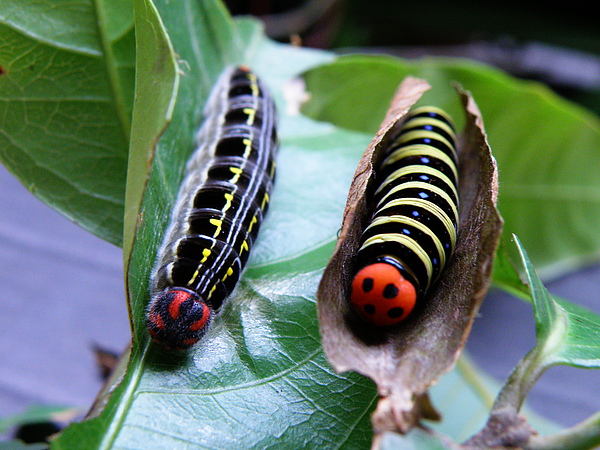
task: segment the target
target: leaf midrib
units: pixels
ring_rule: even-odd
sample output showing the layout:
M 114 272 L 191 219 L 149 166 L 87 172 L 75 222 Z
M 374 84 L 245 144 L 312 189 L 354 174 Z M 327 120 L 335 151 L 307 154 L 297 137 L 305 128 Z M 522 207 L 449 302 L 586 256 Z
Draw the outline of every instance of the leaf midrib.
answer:
M 322 351 L 320 347 L 312 352 L 289 368 L 280 371 L 272 375 L 248 382 L 212 389 L 184 389 L 178 388 L 174 389 L 154 388 L 141 388 L 136 391 L 134 395 L 162 395 L 166 394 L 178 396 L 180 395 L 189 396 L 202 396 L 209 395 L 209 396 L 251 388 L 269 383 L 282 378 L 310 362 Z
M 147 341 L 141 350 L 141 354 L 136 364 L 129 366 L 127 370 L 130 371 L 130 376 L 120 382 L 127 383 L 124 391 L 113 415 L 114 419 L 110 421 L 109 425 L 98 447 L 98 450 L 108 449 L 112 448 L 114 443 L 120 432 L 123 424 L 130 410 L 132 404 L 137 396 L 136 390 L 143 376 L 145 366 L 145 362 L 150 345 Z M 135 358 L 131 354 L 130 358 Z
M 94 0 L 92 8 L 96 18 L 98 36 L 104 59 L 109 88 L 112 94 L 115 104 L 115 108 L 118 115 L 124 139 L 127 145 L 129 149 L 131 122 L 131 118 L 128 116 L 124 98 L 123 89 L 120 82 L 119 75 L 113 49 L 108 37 L 104 4 L 103 0 Z

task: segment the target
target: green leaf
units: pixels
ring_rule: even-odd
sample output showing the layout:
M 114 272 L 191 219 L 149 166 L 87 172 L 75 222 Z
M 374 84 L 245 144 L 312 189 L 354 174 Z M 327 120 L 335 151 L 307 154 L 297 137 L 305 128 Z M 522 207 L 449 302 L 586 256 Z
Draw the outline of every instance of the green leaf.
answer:
M 567 301 L 558 297 L 553 297 L 559 311 L 562 309 L 566 315 L 568 322 L 568 326 L 567 335 L 560 352 L 556 355 L 557 363 L 562 363 L 584 368 L 600 368 L 600 316 L 593 312 L 580 306 Z
M 585 368 L 600 368 L 600 316 L 586 309 L 563 300 L 552 297 L 539 278 L 523 245 L 518 238 L 513 236 L 527 277 L 529 294 L 533 304 L 537 338 L 536 345 L 522 359 L 514 369 L 499 394 L 494 406 L 494 410 L 510 409 L 516 414 L 535 382 L 548 367 L 558 364 L 565 364 Z
M 153 158 L 156 143 L 171 121 L 179 87 L 179 71 L 175 53 L 162 22 L 158 19 L 158 15 L 151 2 L 135 2 L 137 39 L 136 84 L 137 92 L 152 92 L 152 95 L 138 95 L 134 105 L 133 123 L 128 168 L 123 237 L 124 264 L 127 268 L 137 228 L 137 222 L 149 173 L 149 165 Z
M 459 120 L 460 114 L 451 83 L 457 81 L 472 94 L 482 113 L 491 147 L 498 162 L 500 175 L 499 209 L 505 221 L 505 238 L 510 239 L 511 232 L 519 235 L 529 250 L 533 263 L 546 275 L 555 275 L 598 259 L 600 252 L 600 180 L 595 171 L 600 164 L 600 122 L 596 116 L 558 97 L 540 84 L 520 81 L 491 68 L 463 60 L 429 58 L 411 62 L 384 56 L 347 56 L 309 72 L 305 76 L 312 99 L 303 111 L 312 117 L 351 129 L 374 133 L 398 82 L 407 74 L 426 79 L 434 88 L 428 95 Z
M 496 253 L 494 263 L 492 278 L 495 286 L 520 298 L 526 301 L 531 301 L 529 289 L 528 288 L 521 278 L 519 273 L 510 257 L 502 239 Z
M 541 282 L 521 242 L 515 237 L 516 244 L 520 253 L 527 277 L 533 303 L 539 352 L 540 365 L 547 367 L 556 364 L 566 364 L 584 368 L 600 368 L 600 316 L 582 307 L 552 296 Z
M 537 436 L 529 426 L 518 418 L 518 412 L 535 382 L 548 367 L 558 364 L 565 364 L 585 368 L 600 368 L 600 316 L 583 308 L 552 297 L 539 278 L 521 242 L 514 236 L 515 241 L 527 276 L 529 293 L 534 309 L 537 339 L 536 345 L 519 362 L 500 391 L 495 402 L 487 425 L 469 442 L 474 445 L 478 442 L 494 442 L 498 438 L 502 439 L 502 429 L 506 431 L 509 424 L 513 431 L 520 429 L 522 434 L 527 436 L 527 448 L 545 449 L 556 448 L 564 448 L 567 442 L 569 448 L 582 449 L 595 447 L 600 441 L 600 414 L 595 415 L 571 428 L 543 436 Z
M 108 241 L 120 245 L 122 237 L 124 193 L 133 93 L 133 67 L 135 55 L 132 5 L 130 1 L 91 2 L 82 0 L 45 2 L 13 0 L 0 1 L 0 161 L 37 197 L 85 229 Z

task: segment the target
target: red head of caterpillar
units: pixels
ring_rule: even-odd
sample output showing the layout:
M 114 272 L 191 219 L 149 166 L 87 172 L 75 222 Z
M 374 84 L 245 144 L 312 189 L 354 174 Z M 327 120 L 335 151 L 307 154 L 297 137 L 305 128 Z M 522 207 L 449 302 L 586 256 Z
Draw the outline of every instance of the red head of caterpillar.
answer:
M 212 312 L 206 303 L 193 291 L 182 288 L 167 288 L 155 298 L 148 312 L 147 321 L 151 338 L 166 348 L 176 350 L 186 349 L 194 345 L 205 333 L 211 321 Z
M 367 266 L 358 271 L 352 282 L 351 301 L 355 309 L 362 318 L 378 326 L 393 325 L 405 319 L 412 311 L 416 303 L 417 295 L 414 285 L 403 277 L 401 273 L 394 265 L 384 262 L 379 262 Z

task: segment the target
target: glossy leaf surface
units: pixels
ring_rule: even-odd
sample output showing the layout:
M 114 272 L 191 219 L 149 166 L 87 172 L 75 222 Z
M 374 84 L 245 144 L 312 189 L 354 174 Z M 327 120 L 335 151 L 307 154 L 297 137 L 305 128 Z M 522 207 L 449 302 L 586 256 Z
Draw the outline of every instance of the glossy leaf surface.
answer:
M 84 0 L 47 2 L 8 0 L 0 3 L 0 131 L 0 160 L 33 194 L 83 228 L 118 246 L 122 242 L 123 209 L 133 94 L 135 53 L 132 3 L 128 1 L 89 2 Z

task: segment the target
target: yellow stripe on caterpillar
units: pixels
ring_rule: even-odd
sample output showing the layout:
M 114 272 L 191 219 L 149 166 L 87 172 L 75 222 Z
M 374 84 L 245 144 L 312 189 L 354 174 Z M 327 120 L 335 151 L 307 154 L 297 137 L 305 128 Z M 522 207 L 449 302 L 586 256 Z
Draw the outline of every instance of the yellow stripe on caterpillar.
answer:
M 403 130 L 410 130 L 417 127 L 422 127 L 427 125 L 431 125 L 439 128 L 445 132 L 453 138 L 455 138 L 455 134 L 453 129 L 446 123 L 440 120 L 429 117 L 414 117 L 407 121 L 404 125 Z
M 445 266 L 446 256 L 442 243 L 436 234 L 428 227 L 424 224 L 407 216 L 399 215 L 388 216 L 376 217 L 365 230 L 365 234 L 371 228 L 390 223 L 394 223 L 412 226 L 431 238 L 434 243 L 440 259 L 441 267 Z
M 458 174 L 456 166 L 451 158 L 442 151 L 434 147 L 424 144 L 412 144 L 414 145 L 409 145 L 399 148 L 394 151 L 382 162 L 381 167 L 382 168 L 395 163 L 404 158 L 424 156 L 435 158 L 440 160 L 450 167 L 454 174 L 456 179 L 458 178 Z
M 379 194 L 386 185 L 401 177 L 415 173 L 424 174 L 442 180 L 455 195 L 458 199 L 458 193 L 454 184 L 447 176 L 437 169 L 429 166 L 419 165 L 410 165 L 398 169 L 387 177 L 376 191 L 375 195 Z
M 431 131 L 418 129 L 408 131 L 402 134 L 396 139 L 394 141 L 392 145 L 396 146 L 398 145 L 402 145 L 411 140 L 418 139 L 433 139 L 441 142 L 451 150 L 454 155 L 456 155 L 456 151 L 453 144 L 444 137 L 438 133 Z
M 452 221 L 448 215 L 438 206 L 431 202 L 426 200 L 410 198 L 411 199 L 397 199 L 390 202 L 378 209 L 376 213 L 385 209 L 396 206 L 404 206 L 404 205 L 422 208 L 440 219 L 443 223 L 445 228 L 450 236 L 452 249 L 454 248 L 456 241 L 456 230 Z
M 416 181 L 412 181 L 397 185 L 388 192 L 379 202 L 376 207 L 377 210 L 382 207 L 387 201 L 388 197 L 392 196 L 397 193 L 403 190 L 416 188 L 432 192 L 443 198 L 451 208 L 456 222 L 459 220 L 459 212 L 456 204 L 444 190 L 428 183 Z

